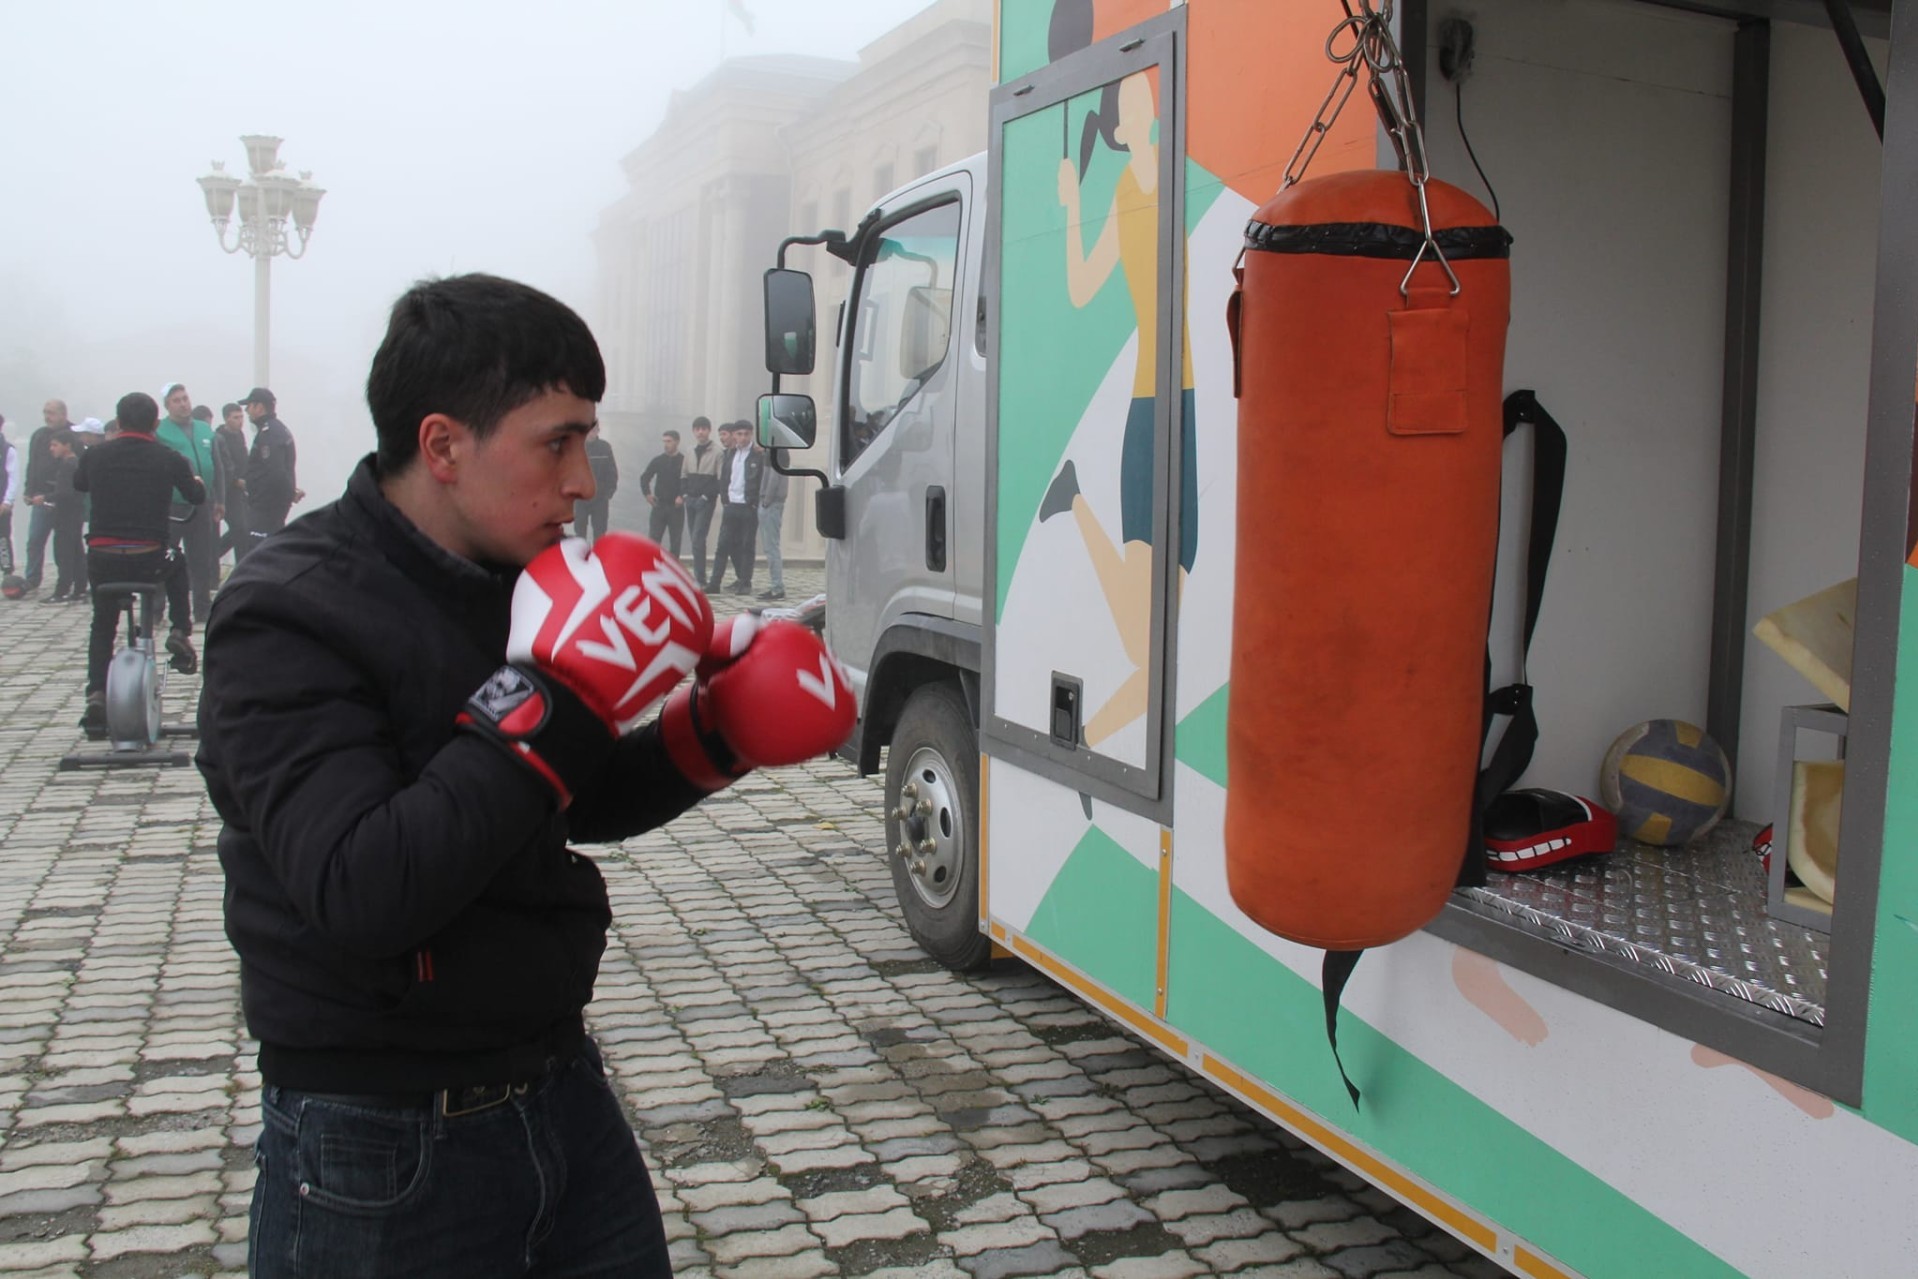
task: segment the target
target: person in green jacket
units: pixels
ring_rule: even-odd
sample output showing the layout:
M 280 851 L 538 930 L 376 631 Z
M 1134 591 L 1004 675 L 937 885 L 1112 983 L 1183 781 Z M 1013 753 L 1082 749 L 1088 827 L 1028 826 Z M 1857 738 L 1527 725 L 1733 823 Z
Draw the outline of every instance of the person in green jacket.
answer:
M 225 492 L 224 476 L 211 424 L 193 418 L 191 397 L 183 383 L 173 382 L 164 387 L 161 397 L 165 412 L 156 432 L 157 441 L 182 454 L 213 499 L 200 506 L 186 507 L 183 496 L 176 502 L 175 517 L 191 510 L 191 514 L 178 526 L 189 576 L 193 622 L 203 623 L 210 609 L 213 590 L 218 585 L 218 529 L 225 509 L 216 503 Z

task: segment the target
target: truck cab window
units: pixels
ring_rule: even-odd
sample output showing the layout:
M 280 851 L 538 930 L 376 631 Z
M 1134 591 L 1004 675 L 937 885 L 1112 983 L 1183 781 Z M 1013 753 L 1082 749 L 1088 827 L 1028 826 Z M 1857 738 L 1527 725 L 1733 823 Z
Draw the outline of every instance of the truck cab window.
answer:
M 871 237 L 862 251 L 854 304 L 854 328 L 847 368 L 841 466 L 850 465 L 943 367 L 950 345 L 955 268 L 960 230 L 960 204 L 953 201 L 908 215 Z

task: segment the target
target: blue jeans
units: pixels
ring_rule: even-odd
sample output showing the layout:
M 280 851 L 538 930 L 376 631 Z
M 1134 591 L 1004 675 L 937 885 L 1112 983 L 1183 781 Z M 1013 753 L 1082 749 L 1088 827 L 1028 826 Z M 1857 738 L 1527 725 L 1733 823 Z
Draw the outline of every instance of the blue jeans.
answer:
M 282 1277 L 373 1279 L 629 1276 L 668 1279 L 671 1269 L 656 1197 L 632 1132 L 590 1041 L 581 1056 L 501 1103 L 469 1114 L 446 1116 L 435 1106 L 375 1107 L 267 1086 L 250 1217 L 248 1272 L 257 1279 Z
M 769 578 L 769 589 L 783 593 L 783 559 L 781 541 L 785 502 L 781 502 L 759 508 L 759 540 L 767 562 Z
M 53 509 L 44 505 L 29 506 L 26 558 L 24 576 L 28 587 L 38 588 L 43 581 L 47 543 L 54 530 Z
M 713 520 L 715 501 L 709 497 L 686 498 L 684 509 L 686 517 L 686 529 L 691 545 L 696 580 L 703 585 L 707 578 L 707 547 L 709 532 Z

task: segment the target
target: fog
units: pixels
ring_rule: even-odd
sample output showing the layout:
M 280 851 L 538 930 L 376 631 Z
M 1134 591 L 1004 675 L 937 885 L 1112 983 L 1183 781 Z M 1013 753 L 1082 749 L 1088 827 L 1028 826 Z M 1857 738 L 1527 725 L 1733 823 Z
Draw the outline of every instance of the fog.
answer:
M 627 189 L 618 162 L 658 125 L 672 91 L 692 86 L 725 56 L 792 53 L 844 58 L 919 10 L 927 0 L 464 0 L 352 0 L 324 5 L 0 3 L 0 46 L 8 50 L 0 140 L 0 408 L 9 441 L 22 449 L 48 398 L 66 399 L 74 418 L 108 418 L 119 395 L 179 380 L 214 410 L 253 386 L 253 260 L 220 251 L 196 180 L 217 159 L 237 178 L 248 173 L 240 134 L 280 135 L 283 166 L 327 189 L 306 257 L 272 261 L 271 385 L 298 440 L 305 511 L 335 495 L 372 438 L 361 394 L 390 302 L 418 277 L 484 269 L 552 291 L 595 322 L 595 257 L 589 236 L 603 209 Z

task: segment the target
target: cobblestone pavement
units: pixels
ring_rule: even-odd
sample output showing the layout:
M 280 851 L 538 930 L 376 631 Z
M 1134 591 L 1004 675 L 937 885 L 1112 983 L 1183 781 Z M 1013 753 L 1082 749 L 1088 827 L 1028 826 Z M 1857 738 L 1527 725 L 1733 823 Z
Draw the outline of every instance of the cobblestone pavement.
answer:
M 834 760 L 752 777 L 657 833 L 592 852 L 607 874 L 616 920 L 590 1017 L 649 1155 L 680 1275 L 719 1277 L 1092 1275 L 1117 1279 L 1194 1276 L 1503 1276 L 1492 1264 L 1011 960 L 976 978 L 947 975 L 916 950 L 898 920 L 882 850 L 879 785 Z M 86 608 L 0 603 L 0 1273 L 45 1276 L 179 1276 L 243 1271 L 259 1082 L 237 1004 L 237 964 L 222 934 L 216 817 L 192 768 L 57 772 L 60 756 L 78 747 Z M 173 677 L 167 691 L 172 714 L 188 717 L 198 679 Z M 820 588 L 817 567 L 788 571 L 789 603 Z

